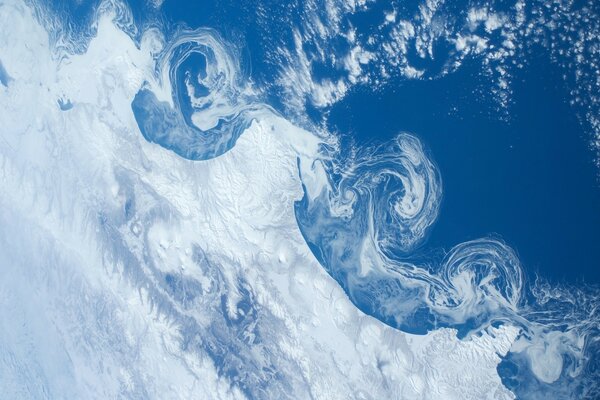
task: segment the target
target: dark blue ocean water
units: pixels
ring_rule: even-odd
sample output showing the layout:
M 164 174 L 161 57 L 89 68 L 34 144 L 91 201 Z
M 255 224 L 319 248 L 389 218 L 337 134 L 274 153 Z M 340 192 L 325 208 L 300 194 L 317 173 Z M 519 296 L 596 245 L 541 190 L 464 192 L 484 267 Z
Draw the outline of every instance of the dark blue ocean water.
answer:
M 569 95 L 558 70 L 541 51 L 515 76 L 513 102 L 509 105 L 507 119 L 503 120 L 490 91 L 484 96 L 474 96 L 473 92 L 484 78 L 479 77 L 476 66 L 464 66 L 454 74 L 432 81 L 404 82 L 389 90 L 374 94 L 364 90 L 357 90 L 333 108 L 330 118 L 332 128 L 348 133 L 360 143 L 389 139 L 400 131 L 409 131 L 419 136 L 430 150 L 442 174 L 444 195 L 440 216 L 429 240 L 429 245 L 448 248 L 459 242 L 496 233 L 517 251 L 526 270 L 537 272 L 551 280 L 600 282 L 600 271 L 597 267 L 600 259 L 600 188 L 589 142 L 589 135 L 576 117 L 576 111 L 567 101 Z

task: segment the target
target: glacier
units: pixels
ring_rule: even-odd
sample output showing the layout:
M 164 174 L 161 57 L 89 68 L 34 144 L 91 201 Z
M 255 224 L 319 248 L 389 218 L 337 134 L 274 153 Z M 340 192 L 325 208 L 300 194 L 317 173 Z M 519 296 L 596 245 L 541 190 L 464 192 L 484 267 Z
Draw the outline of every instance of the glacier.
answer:
M 40 4 L 2 0 L 0 7 L 0 281 L 0 393 L 2 398 L 157 398 L 476 399 L 513 399 L 516 395 L 503 385 L 497 370 L 505 358 L 527 367 L 524 376 L 552 386 L 535 388 L 540 397 L 549 390 L 584 391 L 577 382 L 584 368 L 590 334 L 597 332 L 598 320 L 582 316 L 587 309 L 558 317 L 564 308 L 542 309 L 540 304 L 572 301 L 561 288 L 533 284 L 535 305 L 524 305 L 526 288 L 516 253 L 501 241 L 489 237 L 456 245 L 436 267 L 411 258 L 411 251 L 422 244 L 439 211 L 443 176 L 416 135 L 400 134 L 394 143 L 341 155 L 335 136 L 311 131 L 291 122 L 261 100 L 260 91 L 240 72 L 235 53 L 213 30 L 182 30 L 167 38 L 157 27 L 137 28 L 125 3 L 107 1 L 98 8 L 89 38 L 71 43 L 59 19 Z M 201 65 L 196 82 L 185 68 L 190 59 Z M 582 295 L 582 306 L 594 305 L 595 299 Z

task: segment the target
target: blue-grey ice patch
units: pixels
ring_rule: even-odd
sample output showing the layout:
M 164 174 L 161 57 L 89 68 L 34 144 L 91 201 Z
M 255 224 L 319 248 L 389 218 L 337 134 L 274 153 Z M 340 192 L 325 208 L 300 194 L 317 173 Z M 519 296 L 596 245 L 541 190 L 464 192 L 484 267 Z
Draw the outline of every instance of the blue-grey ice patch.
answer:
M 73 108 L 73 106 L 72 102 L 68 99 L 64 99 L 60 98 L 57 102 L 59 106 L 59 108 L 63 111 L 67 111 Z
M 1 61 L 0 62 L 0 84 L 5 85 L 3 86 L 7 87 L 9 82 L 11 79 L 4 67 Z

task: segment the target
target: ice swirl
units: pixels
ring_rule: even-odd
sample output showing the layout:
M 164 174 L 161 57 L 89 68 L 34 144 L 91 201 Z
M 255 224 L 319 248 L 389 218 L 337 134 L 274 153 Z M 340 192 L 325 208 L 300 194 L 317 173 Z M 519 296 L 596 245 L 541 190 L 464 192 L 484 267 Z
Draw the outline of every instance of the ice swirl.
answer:
M 440 327 L 457 328 L 460 337 L 476 335 L 488 326 L 507 323 L 520 327 L 522 334 L 501 367 L 502 371 L 513 377 L 504 382 L 523 398 L 536 398 L 560 392 L 566 397 L 591 395 L 599 372 L 587 360 L 596 353 L 600 318 L 596 310 L 597 292 L 592 288 L 578 289 L 575 301 L 572 288 L 554 287 L 540 280 L 529 282 L 515 252 L 499 238 L 489 237 L 458 244 L 443 256 L 425 247 L 426 236 L 434 226 L 440 207 L 442 184 L 438 170 L 417 138 L 407 134 L 401 134 L 389 145 L 343 152 L 326 146 L 323 159 L 300 169 L 306 182 L 304 198 L 296 204 L 296 216 L 303 235 L 322 265 L 340 284 L 358 308 L 392 326 L 407 332 L 422 334 Z M 312 175 L 327 175 L 319 187 Z
M 249 125 L 251 120 L 248 96 L 244 92 L 235 59 L 223 45 L 215 32 L 205 29 L 180 32 L 177 36 L 161 53 L 157 62 L 157 79 L 152 83 L 148 82 L 136 95 L 132 103 L 132 109 L 141 132 L 146 139 L 173 151 L 182 157 L 192 160 L 206 160 L 222 154 L 233 147 L 238 138 Z

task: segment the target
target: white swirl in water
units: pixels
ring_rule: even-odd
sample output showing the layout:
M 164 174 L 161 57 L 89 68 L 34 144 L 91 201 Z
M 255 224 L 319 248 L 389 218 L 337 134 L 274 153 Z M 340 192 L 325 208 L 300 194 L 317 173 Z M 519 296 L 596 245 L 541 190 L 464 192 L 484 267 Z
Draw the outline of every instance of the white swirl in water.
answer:
M 350 209 L 365 206 L 368 226 L 372 227 L 372 239 L 378 248 L 388 254 L 396 252 L 408 252 L 426 236 L 427 230 L 436 219 L 441 199 L 441 179 L 435 166 L 426 155 L 418 139 L 408 134 L 401 134 L 388 146 L 364 150 L 358 154 L 348 170 L 344 172 L 330 200 L 333 215 L 348 214 Z
M 506 323 L 520 327 L 523 333 L 512 349 L 512 361 L 524 365 L 535 381 L 543 382 L 529 387 L 547 391 L 559 388 L 570 396 L 574 393 L 583 393 L 581 389 L 595 374 L 581 376 L 586 357 L 599 346 L 593 338 L 599 331 L 599 320 L 592 295 L 585 290 L 573 291 L 536 282 L 526 288 L 523 270 L 515 253 L 506 243 L 490 237 L 458 244 L 439 261 L 419 252 L 417 247 L 437 218 L 441 196 L 441 180 L 435 166 L 428 158 L 418 139 L 403 133 L 389 146 L 355 152 L 347 163 L 329 158 L 326 164 L 329 177 L 319 196 L 306 196 L 296 207 L 297 220 L 304 236 L 325 268 L 343 287 L 357 307 L 392 326 L 415 333 L 423 333 L 441 326 L 454 327 L 463 335 L 479 332 L 494 323 Z M 311 171 L 302 170 L 302 177 L 306 177 Z
M 440 275 L 444 285 L 443 290 L 436 290 L 432 292 L 432 303 L 437 308 L 456 319 L 459 314 L 458 321 L 463 321 L 469 316 L 477 315 L 479 307 L 490 308 L 487 312 L 497 312 L 500 306 L 514 311 L 518 308 L 523 288 L 523 272 L 517 257 L 513 250 L 505 244 L 497 240 L 489 239 L 481 239 L 462 243 L 453 248 L 444 261 Z
M 251 90 L 241 84 L 238 64 L 234 62 L 235 58 L 213 30 L 200 29 L 192 31 L 181 31 L 166 47 L 159 57 L 156 64 L 156 77 L 138 92 L 132 103 L 132 108 L 142 134 L 148 141 L 156 143 L 189 160 L 205 160 L 221 155 L 232 148 L 241 134 L 250 124 L 255 114 L 265 107 L 252 100 Z M 189 70 L 180 71 L 185 65 Z
M 243 90 L 239 76 L 239 65 L 235 62 L 237 58 L 231 52 L 231 46 L 224 46 L 217 33 L 209 29 L 200 29 L 180 32 L 176 37 L 165 49 L 157 64 L 160 74 L 160 82 L 174 93 L 184 89 L 177 86 L 176 75 L 177 71 L 183 62 L 193 53 L 199 53 L 206 57 L 206 77 L 200 78 L 202 84 L 206 86 L 209 92 L 206 96 L 199 97 L 191 96 L 191 101 L 197 115 L 194 121 L 199 123 L 201 129 L 206 130 L 216 126 L 218 119 L 227 116 L 239 114 L 241 110 L 240 104 L 245 103 L 241 99 Z

